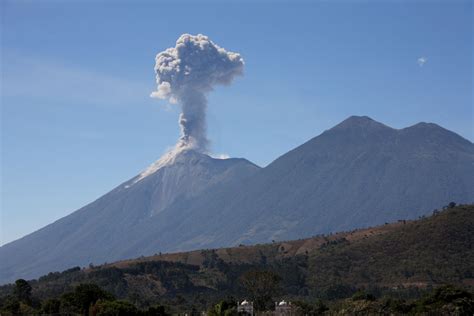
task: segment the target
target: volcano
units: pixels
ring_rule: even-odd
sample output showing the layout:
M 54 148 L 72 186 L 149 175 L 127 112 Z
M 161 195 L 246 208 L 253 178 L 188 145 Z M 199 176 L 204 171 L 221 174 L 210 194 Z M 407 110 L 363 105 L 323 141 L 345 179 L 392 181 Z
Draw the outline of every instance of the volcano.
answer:
M 52 271 L 60 270 L 72 265 L 84 265 L 121 259 L 142 254 L 142 249 L 129 246 L 138 238 L 132 236 L 132 232 L 143 234 L 154 233 L 141 231 L 144 224 L 159 216 L 161 212 L 179 200 L 183 205 L 204 191 L 214 187 L 238 183 L 243 179 L 258 171 L 259 167 L 245 159 L 234 158 L 226 159 L 216 159 L 196 151 L 184 149 L 179 150 L 175 149 L 165 155 L 140 174 L 117 187 L 103 196 L 73 213 L 23 238 L 0 247 L 0 281 L 12 281 L 19 275 L 29 278 Z
M 474 203 L 474 145 L 464 138 L 435 124 L 421 123 L 402 129 L 395 129 L 367 117 L 354 116 L 283 155 L 262 169 L 245 159 L 216 159 L 193 150 L 175 150 L 165 155 L 146 170 L 85 207 L 33 233 L 0 248 L 0 282 L 8 282 L 20 278 L 32 278 L 49 272 L 92 263 L 97 264 L 162 252 L 169 252 L 302 238 L 319 234 L 377 225 L 397 220 L 418 218 L 453 201 L 460 203 Z

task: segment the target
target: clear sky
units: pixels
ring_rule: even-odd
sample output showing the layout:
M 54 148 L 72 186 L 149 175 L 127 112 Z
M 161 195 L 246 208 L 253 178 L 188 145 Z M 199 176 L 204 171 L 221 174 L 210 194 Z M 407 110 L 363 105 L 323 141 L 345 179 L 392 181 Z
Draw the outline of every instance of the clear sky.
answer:
M 401 128 L 423 121 L 436 123 L 473 141 L 473 1 L 350 1 L 345 2 L 263 1 L 168 2 L 152 1 L 21 1 L 2 0 L 0 4 L 1 18 L 1 152 L 2 168 L 0 244 L 16 239 L 70 213 L 140 172 L 177 141 L 179 134 L 178 120 L 179 108 L 149 97 L 155 87 L 153 67 L 155 54 L 173 45 L 182 33 L 207 34 L 215 43 L 229 50 L 241 53 L 245 61 L 245 74 L 230 86 L 219 87 L 209 95 L 208 127 L 213 153 L 246 158 L 262 166 L 351 115 L 367 115 L 392 127 Z

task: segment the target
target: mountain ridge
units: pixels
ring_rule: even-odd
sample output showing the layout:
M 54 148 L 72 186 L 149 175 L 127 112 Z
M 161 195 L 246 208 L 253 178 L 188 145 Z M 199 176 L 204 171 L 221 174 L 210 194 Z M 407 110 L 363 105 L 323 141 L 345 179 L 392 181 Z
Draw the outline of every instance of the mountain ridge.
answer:
M 12 269 L 28 275 L 27 271 L 40 270 L 48 271 L 53 267 L 58 268 L 62 266 L 74 264 L 86 265 L 92 262 L 103 262 L 120 258 L 120 242 L 126 243 L 128 237 L 123 231 L 140 225 L 159 213 L 161 209 L 154 199 L 158 196 L 166 202 L 170 203 L 179 198 L 189 198 L 203 189 L 231 181 L 239 181 L 259 168 L 254 164 L 243 158 L 222 159 L 215 159 L 203 154 L 190 151 L 179 152 L 177 159 L 180 163 L 180 157 L 200 157 L 201 159 L 191 159 L 185 163 L 166 165 L 144 177 L 140 178 L 140 174 L 124 182 L 104 195 L 74 212 L 24 237 L 0 247 L 0 280 L 11 277 Z M 167 179 L 165 187 L 174 192 L 174 196 L 167 196 L 160 191 L 163 178 Z M 188 181 L 190 165 L 195 172 L 192 181 Z M 22 262 L 21 268 L 13 262 Z M 60 256 L 61 265 L 56 264 Z M 61 253 L 70 253 L 62 257 Z M 33 252 L 32 247 L 39 249 Z
M 332 138 L 338 134 L 330 130 L 327 131 L 280 157 L 263 169 L 256 175 L 250 179 L 246 185 L 252 186 L 252 188 L 244 192 L 233 192 L 233 196 L 237 196 L 231 204 L 235 205 L 246 205 L 241 208 L 253 208 L 250 204 L 254 204 L 254 202 L 265 198 L 265 196 L 269 194 L 267 188 L 270 184 L 273 188 L 277 182 L 288 181 L 288 177 L 296 165 L 307 165 L 314 166 L 318 159 L 325 159 L 329 157 L 325 157 L 331 148 L 322 151 L 314 150 L 309 150 L 310 153 L 315 153 L 316 157 L 305 157 L 298 152 L 298 149 L 303 147 L 312 146 L 316 141 L 318 146 L 325 142 L 328 135 Z M 461 170 L 458 174 L 461 175 L 460 179 L 467 182 L 460 186 L 463 191 L 461 194 L 451 194 L 448 192 L 445 193 L 446 197 L 443 199 L 437 198 L 438 202 L 436 203 L 432 203 L 428 206 L 422 207 L 427 212 L 439 206 L 447 203 L 451 200 L 462 200 L 466 198 L 462 196 L 471 196 L 464 202 L 469 202 L 473 199 L 472 194 L 468 189 L 473 180 L 466 179 L 466 177 Z M 370 154 L 374 150 L 379 151 L 385 160 L 393 160 L 394 168 L 404 168 L 407 177 L 412 177 L 407 169 L 407 166 L 399 166 L 400 162 L 391 158 L 394 151 L 398 149 L 398 147 L 386 149 L 384 143 L 386 138 L 377 133 L 374 136 L 377 141 L 382 141 L 382 143 L 374 147 L 365 148 L 365 152 Z M 226 213 L 228 221 L 234 222 L 237 224 L 245 224 L 245 218 L 251 218 L 255 221 L 255 214 L 262 213 L 255 208 L 251 211 L 247 211 L 247 215 L 243 215 L 242 212 L 238 211 L 238 206 L 235 206 Z M 422 160 L 431 159 L 434 157 L 443 156 L 437 151 L 441 149 L 445 150 L 448 146 L 440 145 L 434 150 L 429 148 L 430 150 L 429 155 L 421 155 L 416 152 L 411 152 L 412 145 L 408 143 L 405 147 L 408 151 L 407 155 L 403 159 L 408 160 L 418 159 Z M 346 158 L 341 148 L 343 149 L 349 146 L 360 145 L 355 141 L 363 141 L 366 139 L 357 135 L 349 135 L 343 134 L 343 144 L 338 148 L 340 152 L 336 151 L 337 157 L 330 157 L 330 159 L 328 160 Z M 465 141 L 459 141 L 464 145 L 468 144 L 467 154 L 467 158 L 464 152 L 462 159 L 469 162 L 468 163 L 467 169 L 472 173 L 473 167 L 472 160 L 473 162 L 474 152 L 472 143 Z M 271 200 L 278 201 L 289 194 L 299 194 L 299 192 L 291 191 L 286 190 L 292 186 L 284 184 L 282 188 L 272 196 L 270 198 Z M 355 148 L 354 159 L 355 162 L 349 160 L 349 164 L 359 164 L 359 165 L 369 158 L 363 155 Z M 292 177 L 298 179 L 290 181 L 309 181 L 310 190 L 316 184 L 311 184 L 312 178 L 308 178 L 306 170 L 303 170 L 303 172 L 297 176 Z M 319 180 L 324 181 L 334 180 L 330 178 L 334 172 L 338 173 L 334 169 L 339 168 L 341 164 L 339 164 L 326 171 L 326 174 Z M 404 134 L 411 129 L 405 130 L 406 129 L 396 130 L 389 128 L 386 130 L 389 131 L 391 135 L 401 135 L 403 140 L 407 142 L 407 140 Z M 405 217 L 409 214 L 409 211 L 405 211 L 400 215 L 394 215 L 389 218 L 382 218 L 378 220 L 378 224 L 388 220 L 394 220 Z M 278 217 L 275 211 L 275 207 L 269 206 L 265 206 L 272 209 L 272 214 L 268 213 L 263 216 L 267 221 Z M 225 211 L 228 204 L 228 198 L 222 198 L 221 201 L 227 201 L 223 204 L 212 206 L 216 209 L 224 210 Z M 426 166 L 423 173 L 432 174 L 436 167 Z M 280 173 L 277 166 L 284 160 L 284 169 Z M 404 183 L 400 184 L 400 186 L 411 186 L 410 181 L 404 179 Z M 281 221 L 286 221 L 287 225 L 293 225 L 294 221 L 282 218 Z M 247 242 L 241 239 L 232 241 L 234 245 L 241 242 Z M 410 164 L 410 168 L 418 167 L 416 163 L 408 161 Z M 337 229 L 347 229 L 352 228 L 348 225 L 339 227 Z M 421 215 L 419 211 L 411 216 L 411 218 Z M 391 196 L 395 196 L 398 194 L 403 194 L 403 192 L 394 192 Z M 258 227 L 258 228 L 254 226 L 253 230 L 262 230 L 262 226 Z M 260 239 L 257 239 L 258 242 L 268 241 L 271 237 L 264 240 Z M 392 173 L 392 177 L 396 177 L 398 172 L 394 171 Z M 253 196 L 249 199 L 247 192 L 252 192 Z M 291 238 L 299 236 L 285 236 L 280 238 Z M 362 187 L 363 186 L 365 179 L 360 179 Z M 345 216 L 349 215 L 347 222 L 351 221 L 349 213 Z M 427 144 L 420 144 L 420 148 L 424 147 Z M 399 209 L 406 208 L 402 205 L 399 205 Z M 396 145 L 398 140 L 394 139 L 393 143 Z M 203 203 L 208 203 L 208 199 L 204 199 Z M 245 199 L 252 201 L 245 204 Z M 240 235 L 246 236 L 245 232 L 241 232 Z M 383 168 L 380 175 L 383 179 Z M 329 209 L 331 205 L 327 202 L 328 203 L 326 207 Z M 459 140 L 461 137 L 453 133 Z M 391 210 L 387 210 L 384 212 L 389 214 Z M 239 217 L 232 216 L 239 213 Z M 221 235 L 220 237 L 225 239 L 225 235 Z M 331 138 L 331 146 L 334 147 L 333 143 Z M 199 206 L 204 209 L 204 204 Z M 416 209 L 413 205 L 410 209 Z M 229 235 L 229 231 L 226 231 L 226 235 Z M 369 223 L 374 224 L 374 222 L 367 221 Z M 234 225 L 233 227 L 239 227 L 239 225 Z M 252 228 L 247 231 L 251 233 Z M 320 196 L 326 193 L 321 192 Z M 380 208 L 373 208 L 382 211 Z M 385 185 L 390 186 L 390 182 Z M 190 228 L 188 228 L 182 230 L 186 231 Z M 310 233 L 309 228 L 306 233 Z M 366 217 L 368 221 L 371 218 Z M 412 137 L 408 134 L 408 138 Z M 445 165 L 443 169 L 447 169 Z M 337 200 L 335 196 L 333 200 Z M 301 198 L 297 198 L 300 202 Z M 206 247 L 208 245 L 200 245 Z M 361 136 L 368 136 L 364 134 Z M 370 165 L 372 163 L 365 163 Z M 320 225 L 323 227 L 324 223 Z M 240 233 L 236 232 L 235 235 Z M 194 211 L 188 211 L 191 213 Z M 321 231 L 325 232 L 329 231 Z
M 185 310 L 197 305 L 204 310 L 230 295 L 242 301 L 249 293 L 239 285 L 241 278 L 247 271 L 271 271 L 281 278 L 281 291 L 277 296 L 292 301 L 318 298 L 332 301 L 349 297 L 362 289 L 379 298 L 385 296 L 397 298 L 418 298 L 423 292 L 441 285 L 451 284 L 472 290 L 474 285 L 472 266 L 474 255 L 472 230 L 474 226 L 474 205 L 451 205 L 429 216 L 410 221 L 399 221 L 369 228 L 310 237 L 305 239 L 282 241 L 256 245 L 214 249 L 204 249 L 180 253 L 160 254 L 85 268 L 75 267 L 62 272 L 52 272 L 29 282 L 33 289 L 33 295 L 43 301 L 71 291 L 80 284 L 96 284 L 111 293 L 118 299 L 127 299 L 138 305 L 145 306 L 155 303 L 178 306 Z M 0 286 L 0 301 L 12 292 L 14 285 Z M 179 302 L 175 301 L 178 294 L 181 298 Z
M 122 184 L 102 197 L 64 218 L 21 239 L 0 247 L 0 283 L 19 276 L 27 277 L 73 265 L 87 265 L 157 253 L 267 242 L 272 240 L 295 239 L 316 234 L 371 226 L 401 219 L 414 219 L 450 202 L 469 203 L 474 201 L 474 145 L 457 134 L 431 124 L 418 124 L 402 129 L 394 129 L 366 117 L 351 117 L 281 156 L 264 168 L 260 168 L 245 159 L 216 159 L 193 155 L 199 159 L 184 159 L 184 165 L 171 164 L 148 174 L 134 183 L 143 173 Z

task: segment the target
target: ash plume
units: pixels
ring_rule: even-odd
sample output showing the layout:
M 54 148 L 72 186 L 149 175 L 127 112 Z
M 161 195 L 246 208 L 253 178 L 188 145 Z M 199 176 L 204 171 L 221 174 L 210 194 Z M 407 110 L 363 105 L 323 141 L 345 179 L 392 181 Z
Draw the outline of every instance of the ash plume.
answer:
M 178 38 L 175 46 L 157 54 L 155 67 L 157 88 L 150 96 L 167 100 L 171 103 L 180 105 L 182 112 L 179 119 L 182 134 L 176 148 L 188 148 L 198 150 L 202 152 L 207 152 L 209 144 L 206 133 L 206 121 L 207 93 L 213 90 L 215 85 L 229 85 L 235 76 L 243 74 L 244 62 L 240 54 L 228 51 L 212 42 L 207 36 L 200 34 L 196 35 L 184 34 Z

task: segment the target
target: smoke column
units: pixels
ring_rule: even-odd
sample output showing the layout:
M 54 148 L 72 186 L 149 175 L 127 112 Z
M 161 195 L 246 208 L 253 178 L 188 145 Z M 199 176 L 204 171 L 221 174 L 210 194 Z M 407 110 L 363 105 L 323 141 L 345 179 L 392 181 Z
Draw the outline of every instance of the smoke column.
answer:
M 150 96 L 162 99 L 168 99 L 171 104 L 180 104 L 182 111 L 179 120 L 182 134 L 177 144 L 177 148 L 188 148 L 206 152 L 208 148 L 208 140 L 206 134 L 206 123 L 207 93 L 213 90 L 214 86 L 219 84 L 224 85 L 230 84 L 235 76 L 242 74 L 244 65 L 242 57 L 237 53 L 227 51 L 214 43 L 206 36 L 201 34 L 195 35 L 183 34 L 178 39 L 175 47 L 169 48 L 157 55 L 155 68 L 157 88 Z

